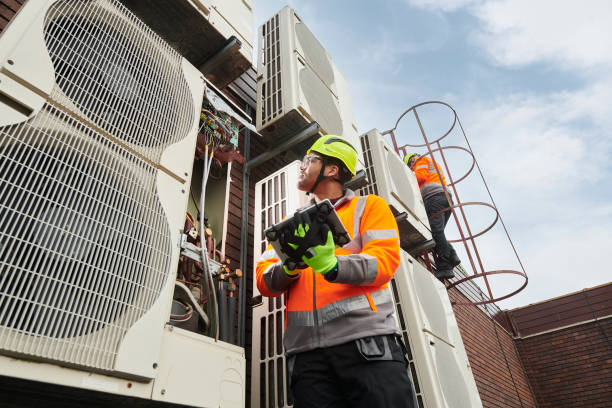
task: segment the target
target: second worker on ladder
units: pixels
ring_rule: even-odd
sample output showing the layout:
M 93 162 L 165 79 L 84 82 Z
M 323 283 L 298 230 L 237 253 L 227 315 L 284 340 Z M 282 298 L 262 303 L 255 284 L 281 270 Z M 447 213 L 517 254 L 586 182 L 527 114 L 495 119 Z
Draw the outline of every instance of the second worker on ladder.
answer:
M 446 238 L 444 230 L 451 214 L 450 206 L 452 205 L 452 199 L 449 192 L 448 199 L 445 190 L 445 179 L 441 170 L 434 160 L 424 156 L 419 156 L 418 153 L 412 153 L 404 156 L 404 161 L 414 173 L 417 179 L 429 221 L 433 238 L 435 242 L 436 262 L 436 270 L 433 274 L 439 279 L 449 279 L 454 277 L 453 268 L 461 263 L 455 250 Z

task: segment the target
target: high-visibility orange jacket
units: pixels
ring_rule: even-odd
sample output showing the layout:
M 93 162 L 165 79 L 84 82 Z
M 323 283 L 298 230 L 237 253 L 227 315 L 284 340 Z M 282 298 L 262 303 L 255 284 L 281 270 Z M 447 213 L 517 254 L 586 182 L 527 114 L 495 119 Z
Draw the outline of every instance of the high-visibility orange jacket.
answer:
M 290 276 L 285 273 L 276 252 L 269 245 L 257 264 L 256 271 L 257 287 L 264 296 L 273 297 L 288 293 L 287 301 L 284 343 L 286 354 L 291 354 L 321 347 L 327 347 L 374 335 L 399 333 L 394 316 L 394 307 L 388 284 L 400 263 L 399 236 L 396 222 L 388 205 L 382 198 L 372 195 L 365 197 L 356 196 L 353 191 L 347 190 L 346 195 L 335 204 L 335 210 L 352 239 L 348 244 L 335 250 L 338 261 L 338 272 L 335 280 L 330 282 L 310 268 L 303 269 L 296 276 Z
M 439 165 L 432 160 L 425 156 L 420 156 L 413 166 L 413 170 L 419 185 L 423 199 L 437 193 L 444 192 L 444 190 L 442 183 L 446 183 L 445 180 L 444 175 Z M 442 182 L 440 180 L 436 168 L 438 169 L 442 178 Z

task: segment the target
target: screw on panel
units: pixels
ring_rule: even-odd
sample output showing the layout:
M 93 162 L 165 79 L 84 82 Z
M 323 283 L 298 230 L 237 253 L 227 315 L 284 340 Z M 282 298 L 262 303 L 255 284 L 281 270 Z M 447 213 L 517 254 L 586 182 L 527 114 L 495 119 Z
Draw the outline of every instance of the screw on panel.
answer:
M 163 389 L 160 391 L 162 395 L 165 395 L 166 391 L 167 390 Z
M 158 365 L 157 363 L 153 363 L 152 367 L 155 369 L 159 366 Z
M 7 61 L 9 65 L 14 65 L 14 61 L 10 59 Z

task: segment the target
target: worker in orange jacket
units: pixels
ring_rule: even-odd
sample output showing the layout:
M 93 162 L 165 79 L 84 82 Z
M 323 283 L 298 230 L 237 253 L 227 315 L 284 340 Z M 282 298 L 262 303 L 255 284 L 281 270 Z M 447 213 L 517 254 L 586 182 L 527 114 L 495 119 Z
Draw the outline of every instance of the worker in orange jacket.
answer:
M 439 280 L 454 278 L 453 268 L 461 263 L 457 255 L 455 250 L 445 237 L 444 230 L 449 218 L 451 214 L 450 207 L 452 204 L 452 197 L 450 204 L 445 193 L 444 186 L 446 182 L 443 174 L 437 163 L 426 156 L 420 156 L 415 152 L 404 157 L 404 162 L 413 170 L 419 185 L 419 186 L 429 220 L 433 239 L 435 240 L 436 264 L 436 270 L 434 274 Z M 446 211 L 434 217 L 435 214 L 446 209 Z
M 303 159 L 298 180 L 298 190 L 314 193 L 311 203 L 329 199 L 351 238 L 350 243 L 337 248 L 327 225 L 312 229 L 306 220 L 294 225 L 295 241 L 289 236 L 287 244 L 296 249 L 310 231 L 319 231 L 321 244 L 311 247 L 302 258 L 307 268 L 292 270 L 282 263 L 270 245 L 256 266 L 257 287 L 264 296 L 273 297 L 286 293 L 286 329 L 283 341 L 287 358 L 290 382 L 296 408 L 313 407 L 416 407 L 415 395 L 408 373 L 408 364 L 396 321 L 393 301 L 388 283 L 392 278 L 400 261 L 399 236 L 396 222 L 386 202 L 376 195 L 358 196 L 352 191 L 342 185 L 356 174 L 357 152 L 347 141 L 337 136 L 329 135 L 317 139 Z

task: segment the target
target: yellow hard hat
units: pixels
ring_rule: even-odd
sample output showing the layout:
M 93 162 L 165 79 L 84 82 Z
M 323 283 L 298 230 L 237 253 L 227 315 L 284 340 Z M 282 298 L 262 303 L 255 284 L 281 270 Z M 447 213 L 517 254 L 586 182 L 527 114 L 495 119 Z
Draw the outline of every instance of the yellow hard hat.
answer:
M 319 153 L 326 156 L 337 158 L 344 164 L 353 177 L 356 174 L 357 152 L 353 146 L 346 140 L 336 135 L 326 135 L 319 138 L 311 147 L 307 152 L 308 155 L 312 151 Z
M 406 165 L 408 165 L 410 158 L 412 158 L 414 156 L 418 156 L 418 153 L 410 153 L 405 156 L 403 160 Z

